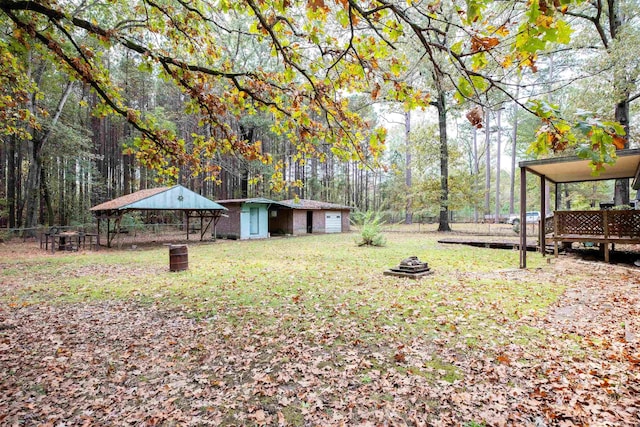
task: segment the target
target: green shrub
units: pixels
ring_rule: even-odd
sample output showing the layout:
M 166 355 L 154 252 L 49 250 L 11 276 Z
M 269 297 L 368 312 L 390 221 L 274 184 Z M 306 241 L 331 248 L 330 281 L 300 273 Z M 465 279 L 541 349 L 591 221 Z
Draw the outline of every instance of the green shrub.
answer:
M 633 207 L 627 204 L 622 204 L 624 205 L 617 205 L 612 207 L 612 210 L 628 210 L 633 209 Z
M 358 213 L 354 215 L 354 224 L 360 228 L 360 236 L 355 242 L 360 246 L 383 246 L 386 244 L 386 240 L 382 233 L 382 227 L 384 224 L 380 214 L 370 211 L 363 213 Z

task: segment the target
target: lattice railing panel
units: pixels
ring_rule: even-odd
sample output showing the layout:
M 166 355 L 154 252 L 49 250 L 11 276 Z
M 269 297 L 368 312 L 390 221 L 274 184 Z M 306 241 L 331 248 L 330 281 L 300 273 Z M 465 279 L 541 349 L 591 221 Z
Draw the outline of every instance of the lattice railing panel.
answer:
M 556 211 L 554 215 L 556 216 L 557 226 L 556 234 L 564 235 L 568 234 L 579 235 L 604 235 L 604 226 L 603 215 L 605 211 Z
M 555 231 L 555 235 L 590 235 L 608 237 L 640 237 L 640 210 L 610 210 L 606 211 L 556 211 L 553 218 L 548 219 L 548 223 L 546 225 L 550 223 L 557 227 Z M 548 233 L 552 232 L 548 226 L 544 232 Z
M 545 219 L 545 229 L 544 231 L 545 235 L 550 234 L 554 232 L 554 217 L 552 216 L 547 216 Z
M 614 236 L 623 236 L 636 237 L 640 236 L 640 211 L 632 210 L 625 210 L 617 211 L 613 210 L 611 211 L 607 211 L 608 226 L 609 230 L 609 235 Z

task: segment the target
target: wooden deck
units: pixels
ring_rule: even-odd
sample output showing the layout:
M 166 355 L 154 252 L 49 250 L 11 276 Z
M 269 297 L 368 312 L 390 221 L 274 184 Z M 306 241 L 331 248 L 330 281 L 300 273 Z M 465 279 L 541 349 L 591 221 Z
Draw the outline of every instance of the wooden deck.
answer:
M 553 244 L 554 256 L 558 257 L 558 245 L 562 242 L 592 242 L 600 245 L 604 253 L 605 262 L 610 262 L 610 244 L 613 251 L 615 244 L 640 244 L 640 210 L 601 210 L 599 211 L 555 211 L 552 217 L 546 218 L 545 225 L 545 244 Z
M 469 239 L 453 238 L 448 239 L 442 239 L 438 240 L 438 243 L 447 244 L 460 244 L 478 247 L 497 249 L 506 249 L 517 250 L 520 246 L 519 242 L 503 241 L 470 240 Z M 534 244 L 527 244 L 527 251 L 533 251 L 537 250 L 537 246 Z

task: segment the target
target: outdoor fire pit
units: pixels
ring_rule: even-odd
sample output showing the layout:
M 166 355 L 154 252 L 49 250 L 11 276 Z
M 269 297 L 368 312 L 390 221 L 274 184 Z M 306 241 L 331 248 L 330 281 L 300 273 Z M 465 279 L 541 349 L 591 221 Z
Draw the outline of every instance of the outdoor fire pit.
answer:
M 398 266 L 385 271 L 383 275 L 387 275 L 399 277 L 404 277 L 414 279 L 418 279 L 432 273 L 427 263 L 419 260 L 417 256 L 411 256 L 401 261 Z

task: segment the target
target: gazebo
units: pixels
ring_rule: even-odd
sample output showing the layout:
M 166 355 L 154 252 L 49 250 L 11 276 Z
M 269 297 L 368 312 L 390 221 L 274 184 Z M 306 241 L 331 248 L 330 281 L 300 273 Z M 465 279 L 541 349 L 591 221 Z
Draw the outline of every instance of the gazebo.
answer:
M 554 254 L 558 255 L 558 242 L 591 242 L 600 244 L 604 252 L 605 261 L 609 263 L 609 244 L 640 244 L 640 210 L 620 210 L 580 211 L 559 209 L 558 184 L 602 180 L 633 178 L 632 188 L 636 190 L 640 189 L 640 149 L 628 149 L 616 151 L 617 158 L 615 165 L 609 165 L 597 175 L 593 174 L 589 161 L 573 156 L 519 162 L 521 181 L 520 208 L 520 223 L 525 224 L 527 200 L 526 187 L 527 172 L 534 174 L 540 178 L 540 211 L 542 212 L 539 230 L 539 245 L 543 254 L 547 243 L 554 244 Z M 552 217 L 547 218 L 545 214 L 547 210 L 545 192 L 546 181 L 555 185 L 556 205 Z M 526 227 L 520 227 L 520 268 L 526 268 Z
M 176 185 L 172 187 L 163 187 L 141 190 L 100 204 L 89 209 L 96 215 L 99 230 L 101 220 L 107 220 L 107 246 L 111 246 L 112 238 L 120 232 L 120 223 L 124 214 L 130 211 L 179 211 L 185 214 L 186 221 L 187 241 L 189 237 L 189 225 L 190 219 L 200 219 L 200 241 L 213 223 L 214 235 L 216 225 L 226 208 L 180 185 Z M 113 228 L 110 221 L 114 222 Z

